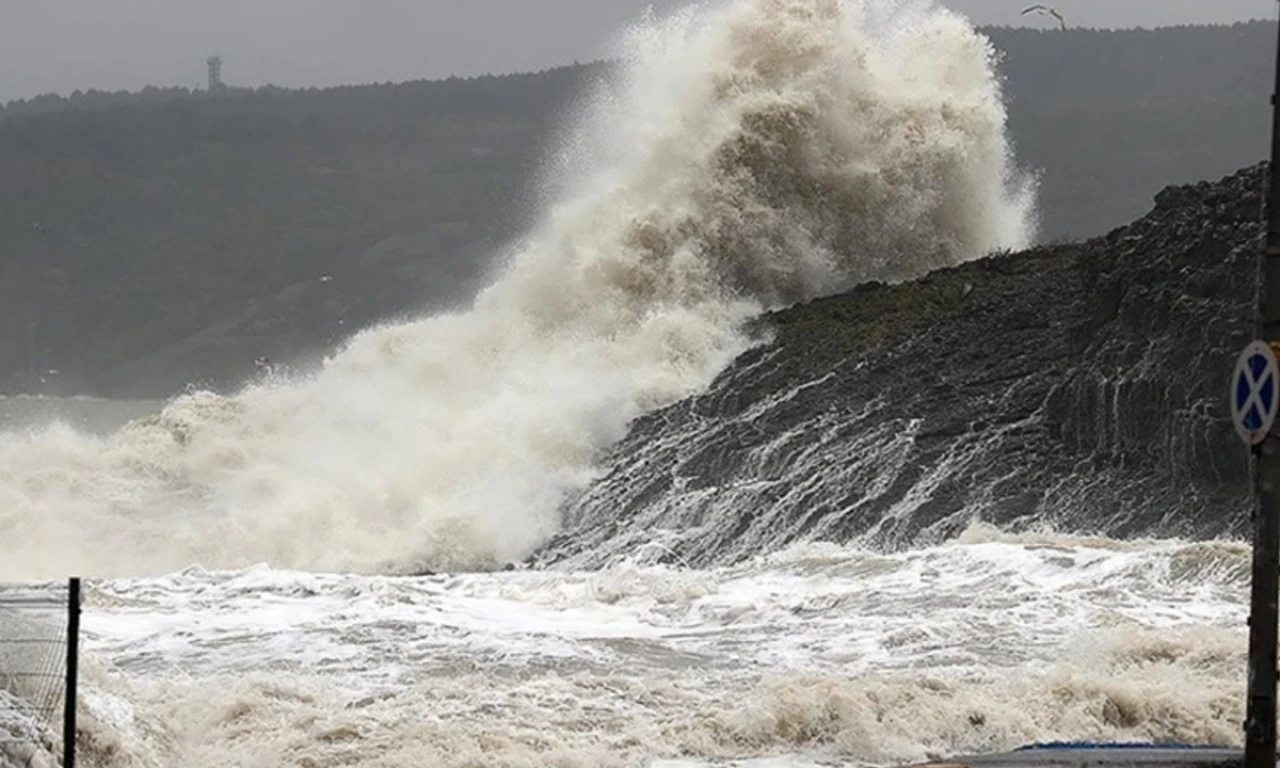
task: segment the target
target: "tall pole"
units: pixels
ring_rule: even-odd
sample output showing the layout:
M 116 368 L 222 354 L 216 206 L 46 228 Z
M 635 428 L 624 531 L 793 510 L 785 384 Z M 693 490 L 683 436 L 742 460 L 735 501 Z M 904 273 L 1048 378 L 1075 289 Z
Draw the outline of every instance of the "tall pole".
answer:
M 1249 664 L 1245 751 L 1245 768 L 1276 768 L 1277 621 L 1280 586 L 1280 437 L 1273 432 L 1254 448 L 1254 481 L 1257 500 L 1253 513 L 1254 533 L 1249 642 Z M 1266 202 L 1266 235 L 1260 268 L 1261 284 L 1258 291 L 1257 337 L 1277 349 L 1280 345 L 1280 176 L 1277 172 L 1277 161 L 1280 157 L 1280 28 L 1278 24 L 1275 80 L 1271 102 L 1273 110 L 1272 139 Z
M 79 577 L 72 577 L 68 583 L 68 619 L 66 645 L 66 687 L 64 699 L 63 748 L 63 768 L 75 768 L 76 737 L 76 708 L 78 681 L 78 649 L 81 600 L 81 585 Z

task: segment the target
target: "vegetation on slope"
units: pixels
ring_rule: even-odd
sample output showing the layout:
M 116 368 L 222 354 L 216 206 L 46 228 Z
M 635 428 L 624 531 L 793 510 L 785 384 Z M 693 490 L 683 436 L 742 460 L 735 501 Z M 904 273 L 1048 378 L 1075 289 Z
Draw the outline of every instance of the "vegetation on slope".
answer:
M 377 317 L 464 300 L 501 244 L 526 224 L 535 168 L 567 106 L 599 65 L 521 75 L 314 90 L 232 89 L 216 94 L 152 88 L 137 94 L 83 94 L 10 103 L 0 110 L 0 391 L 67 390 L 123 395 L 164 395 L 193 380 L 223 386 L 252 374 L 254 357 L 282 358 L 323 347 Z M 1146 211 L 1152 194 L 1166 184 L 1219 175 L 1262 158 L 1267 143 L 1272 24 L 1253 23 L 1140 31 L 988 29 L 1002 56 L 1012 133 L 1021 165 L 1040 174 L 1043 240 L 1096 234 Z

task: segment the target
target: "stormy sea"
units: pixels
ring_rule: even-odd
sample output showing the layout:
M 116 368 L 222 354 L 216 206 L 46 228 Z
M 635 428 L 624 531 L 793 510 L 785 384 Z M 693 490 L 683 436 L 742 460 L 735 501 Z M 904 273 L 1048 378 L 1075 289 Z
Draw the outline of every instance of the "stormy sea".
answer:
M 927 4 L 826 0 L 736 0 L 645 19 L 618 37 L 615 68 L 581 98 L 545 161 L 541 223 L 512 245 L 469 309 L 366 329 L 312 371 L 270 373 L 231 396 L 194 390 L 165 403 L 0 398 L 0 581 L 33 584 L 85 577 L 78 762 L 91 767 L 338 766 L 751 766 L 882 765 L 1057 739 L 1242 743 L 1248 578 L 1248 457 L 1228 421 L 1225 385 L 1235 354 L 1249 336 L 1265 167 L 1158 194 L 1147 217 L 1088 242 L 1036 247 L 1036 180 L 1018 170 L 991 44 L 963 18 Z M 49 663 L 0 645 L 0 732 L 0 766 L 56 765 L 61 733 L 11 671 Z M 26 618 L 5 614 L 0 639 L 29 629 Z

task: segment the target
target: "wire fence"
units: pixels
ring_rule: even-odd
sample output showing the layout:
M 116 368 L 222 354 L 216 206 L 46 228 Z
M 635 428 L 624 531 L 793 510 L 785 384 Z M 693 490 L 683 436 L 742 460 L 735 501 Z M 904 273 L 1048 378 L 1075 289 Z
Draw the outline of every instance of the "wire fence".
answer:
M 0 764 L 7 763 L 20 766 L 60 763 L 66 768 L 74 767 L 74 738 L 67 735 L 75 733 L 74 706 L 79 603 L 79 579 L 60 584 L 0 584 Z M 61 752 L 62 760 L 54 758 Z

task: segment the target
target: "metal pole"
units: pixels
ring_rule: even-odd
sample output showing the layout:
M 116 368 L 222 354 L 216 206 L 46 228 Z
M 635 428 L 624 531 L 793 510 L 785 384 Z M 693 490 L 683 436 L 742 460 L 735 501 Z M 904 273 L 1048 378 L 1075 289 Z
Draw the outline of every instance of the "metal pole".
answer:
M 71 577 L 68 584 L 68 617 L 66 651 L 66 688 L 64 700 L 63 757 L 63 768 L 75 768 L 76 729 L 76 710 L 78 675 L 78 649 L 81 597 L 81 588 L 80 577 Z
M 1245 768 L 1276 768 L 1277 627 L 1280 584 L 1280 439 L 1273 431 L 1255 448 L 1254 477 L 1257 500 L 1253 515 L 1254 537 L 1250 616 L 1248 692 L 1245 749 Z M 1275 170 L 1280 154 L 1280 31 L 1278 27 L 1275 82 L 1272 98 L 1273 115 L 1271 156 L 1268 174 L 1266 209 L 1266 239 L 1260 267 L 1261 279 L 1258 294 L 1257 338 L 1264 340 L 1275 349 L 1280 341 L 1280 175 Z

